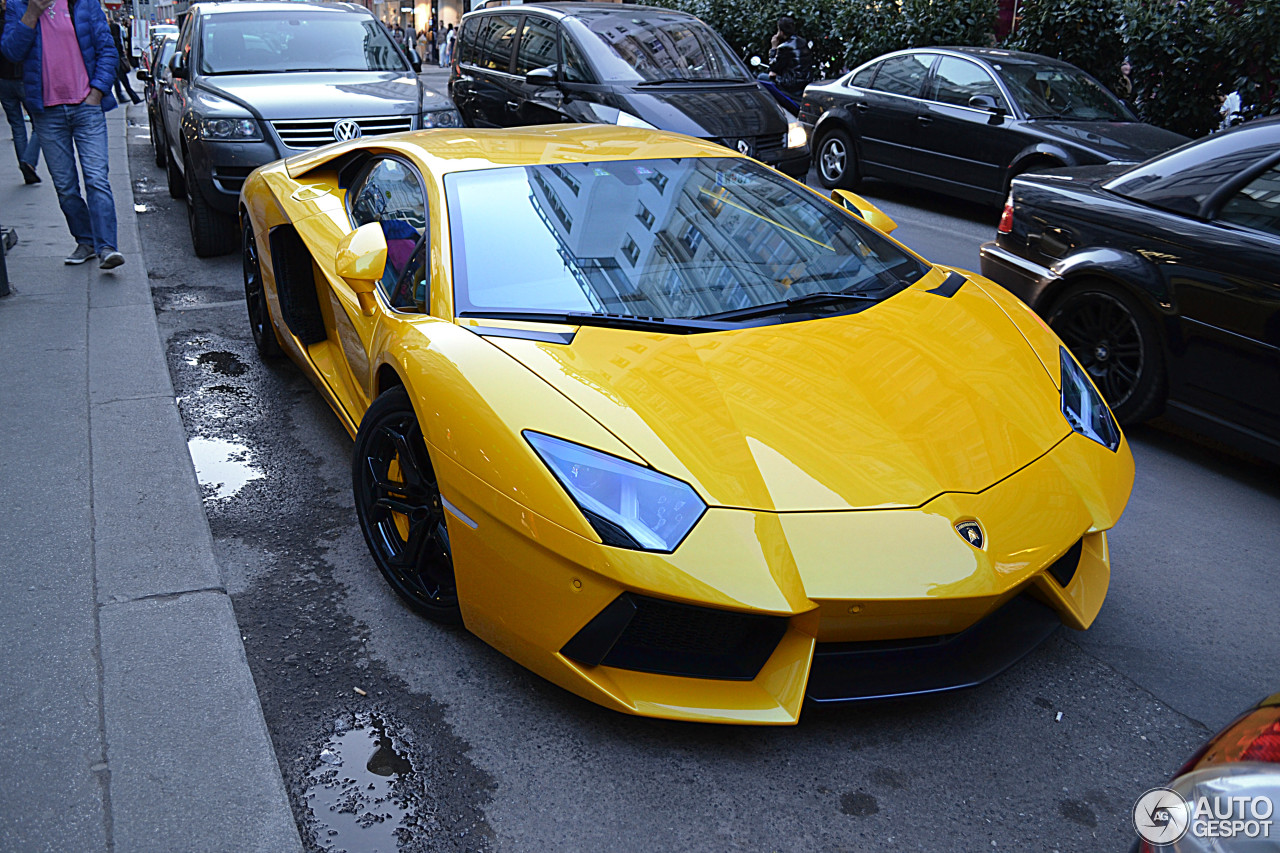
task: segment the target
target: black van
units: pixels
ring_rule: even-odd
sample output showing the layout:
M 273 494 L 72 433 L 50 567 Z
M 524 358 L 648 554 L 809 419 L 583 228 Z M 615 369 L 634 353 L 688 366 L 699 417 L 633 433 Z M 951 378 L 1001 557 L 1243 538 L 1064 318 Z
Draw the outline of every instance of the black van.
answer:
M 718 34 L 693 15 L 661 8 L 604 3 L 563 3 L 494 7 L 463 16 L 448 85 L 454 103 L 468 126 L 503 127 L 568 122 L 603 123 L 662 129 L 710 140 L 748 155 L 803 181 L 811 159 L 806 132 L 796 119 L 783 111 Z

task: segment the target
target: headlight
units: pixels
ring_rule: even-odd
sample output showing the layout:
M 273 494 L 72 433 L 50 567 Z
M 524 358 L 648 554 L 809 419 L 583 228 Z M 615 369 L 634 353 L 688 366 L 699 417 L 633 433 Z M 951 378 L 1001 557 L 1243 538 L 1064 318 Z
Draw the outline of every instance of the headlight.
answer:
M 797 148 L 802 147 L 807 144 L 808 140 L 807 132 L 802 124 L 798 121 L 788 122 L 788 129 L 785 142 L 786 148 Z
M 1120 431 L 1110 411 L 1090 380 L 1065 347 L 1060 347 L 1061 375 L 1061 411 L 1073 430 L 1114 451 L 1118 448 L 1120 441 Z
M 706 505 L 688 484 L 650 469 L 586 447 L 532 431 L 524 431 L 524 435 L 537 454 L 550 469 L 606 544 L 630 549 L 669 552 L 675 549 L 705 512 Z
M 262 137 L 258 123 L 252 118 L 201 118 L 198 124 L 199 137 L 206 139 L 221 141 L 260 141 Z
M 442 109 L 422 113 L 421 127 L 425 129 L 430 128 L 454 128 L 463 126 L 460 115 L 455 109 Z

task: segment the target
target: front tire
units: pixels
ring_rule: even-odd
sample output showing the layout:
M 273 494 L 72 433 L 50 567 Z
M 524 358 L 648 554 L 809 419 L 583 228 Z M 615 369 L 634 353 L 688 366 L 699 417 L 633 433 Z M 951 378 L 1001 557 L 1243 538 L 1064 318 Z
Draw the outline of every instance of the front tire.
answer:
M 252 336 L 259 356 L 265 360 L 279 357 L 282 353 L 270 315 L 253 228 L 251 221 L 245 216 L 242 223 L 241 240 L 243 276 L 246 302 Z
M 367 544 L 379 570 L 398 595 L 420 614 L 440 623 L 461 624 L 461 620 L 443 501 L 418 420 L 405 388 L 397 385 L 380 395 L 365 413 L 357 434 L 353 460 L 353 485 L 357 516 Z
M 235 249 L 238 240 L 235 217 L 216 210 L 205 199 L 202 191 L 194 181 L 188 180 L 186 184 L 189 228 L 196 257 L 210 257 L 228 254 Z M 190 175 L 189 162 L 187 174 Z
M 167 149 L 168 140 L 161 135 L 166 147 L 165 160 L 167 187 L 170 196 L 175 199 L 183 199 L 186 195 L 186 183 L 183 176 L 178 170 L 175 159 Z
M 1122 425 L 1138 423 L 1157 415 L 1163 407 L 1165 392 L 1165 372 L 1163 355 L 1155 323 L 1136 298 L 1121 288 L 1106 281 L 1088 280 L 1073 287 L 1054 304 L 1048 315 L 1048 322 L 1087 372 Z
M 154 164 L 158 167 L 165 167 L 166 163 L 165 150 L 163 138 L 157 131 L 156 124 L 159 119 L 153 112 L 149 111 L 149 126 L 150 138 L 153 149 Z
M 853 144 L 849 136 L 843 129 L 833 129 L 824 134 L 818 147 L 815 159 L 819 181 L 826 189 L 855 189 L 860 181 L 857 166 L 857 159 Z

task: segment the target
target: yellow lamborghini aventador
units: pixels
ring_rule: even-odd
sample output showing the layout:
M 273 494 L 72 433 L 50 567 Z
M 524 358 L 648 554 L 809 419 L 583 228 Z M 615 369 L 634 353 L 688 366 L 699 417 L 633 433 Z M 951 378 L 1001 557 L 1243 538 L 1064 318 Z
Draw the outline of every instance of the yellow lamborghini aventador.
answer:
M 593 125 L 494 131 L 442 130 L 362 139 L 330 146 L 255 170 L 242 192 L 244 282 L 253 335 L 264 357 L 285 351 L 311 378 L 355 439 L 353 478 L 357 515 L 375 563 L 399 595 L 430 619 L 457 621 L 502 652 L 564 688 L 618 711 L 689 720 L 781 724 L 796 722 L 803 701 L 834 702 L 946 690 L 977 684 L 1006 668 L 1061 624 L 1085 629 L 1099 612 L 1110 579 L 1107 538 L 1129 498 L 1134 466 L 1126 441 L 1088 377 L 1049 329 L 1009 293 L 973 274 L 930 264 L 885 235 L 892 222 L 856 196 L 827 199 L 746 157 L 714 145 L 657 131 Z

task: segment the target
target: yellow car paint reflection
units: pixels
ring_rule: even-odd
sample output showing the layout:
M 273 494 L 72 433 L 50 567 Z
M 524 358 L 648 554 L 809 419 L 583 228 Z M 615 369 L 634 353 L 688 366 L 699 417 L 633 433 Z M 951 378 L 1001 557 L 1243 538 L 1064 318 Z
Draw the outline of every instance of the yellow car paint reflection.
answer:
M 729 243 L 717 222 L 785 233 L 829 252 L 833 244 L 803 219 L 757 215 L 735 200 L 734 165 L 752 162 L 720 147 L 662 132 L 598 126 L 501 130 L 436 130 L 343 142 L 257 169 L 243 185 L 240 220 L 257 247 L 261 293 L 247 284 L 247 298 L 271 317 L 264 354 L 276 343 L 305 371 L 357 441 L 356 500 L 376 562 L 406 555 L 396 577 L 415 579 L 414 530 L 428 531 L 436 598 L 423 606 L 450 605 L 469 631 L 538 674 L 599 705 L 629 713 L 699 722 L 795 724 L 804 703 L 952 689 L 988 678 L 1012 662 L 996 654 L 984 669 L 973 661 L 1029 618 L 1082 630 L 1097 618 L 1110 573 L 1106 534 L 1124 510 L 1133 480 L 1133 459 L 1122 435 L 1110 449 L 1064 418 L 1058 339 L 1014 298 L 983 278 L 927 263 L 860 221 L 867 257 L 895 252 L 922 274 L 876 304 L 804 319 L 670 333 L 645 318 L 617 325 L 509 316 L 460 308 L 457 237 L 469 224 L 451 203 L 454 176 L 514 167 L 551 166 L 570 189 L 595 173 L 622 173 L 635 199 L 666 193 L 665 173 L 628 163 L 717 161 L 719 187 L 688 192 L 701 230 L 657 237 L 665 251 L 697 257 L 702 241 Z M 589 513 L 530 442 L 531 433 L 569 442 L 616 469 L 656 471 L 706 506 L 675 547 L 660 550 L 606 542 L 609 523 Z M 510 204 L 533 205 L 560 236 L 566 270 L 591 267 L 573 248 L 570 200 L 559 209 L 536 190 Z M 804 188 L 791 191 L 821 216 L 892 222 L 859 198 L 833 203 Z M 404 199 L 373 177 L 382 162 L 399 176 L 420 176 L 421 199 Z M 950 650 L 926 667 L 934 681 L 911 684 L 904 673 L 934 648 Z M 655 210 L 636 208 L 637 231 L 673 222 L 671 207 Z M 777 275 L 784 292 L 803 279 L 803 263 Z M 380 271 L 404 263 L 394 293 Z M 413 424 L 397 417 L 394 399 L 407 401 Z M 514 277 L 523 259 L 508 259 Z

